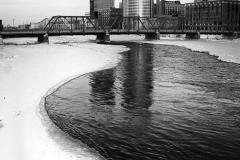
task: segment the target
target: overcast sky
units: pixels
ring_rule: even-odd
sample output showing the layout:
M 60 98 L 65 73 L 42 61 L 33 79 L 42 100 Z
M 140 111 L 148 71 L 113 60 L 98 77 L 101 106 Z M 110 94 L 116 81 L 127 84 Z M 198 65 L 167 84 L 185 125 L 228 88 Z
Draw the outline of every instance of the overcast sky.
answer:
M 51 18 L 52 16 L 59 15 L 83 15 L 86 13 L 84 12 L 89 12 L 89 0 L 0 0 L 0 19 L 2 19 L 4 25 L 9 25 L 7 24 L 13 25 L 13 18 L 14 20 L 14 24 L 15 26 L 20 24 L 34 22 L 38 22 L 44 19 L 45 18 Z M 182 3 L 188 3 L 194 1 L 192 0 L 181 0 Z M 117 8 L 120 0 L 115 0 L 115 4 Z

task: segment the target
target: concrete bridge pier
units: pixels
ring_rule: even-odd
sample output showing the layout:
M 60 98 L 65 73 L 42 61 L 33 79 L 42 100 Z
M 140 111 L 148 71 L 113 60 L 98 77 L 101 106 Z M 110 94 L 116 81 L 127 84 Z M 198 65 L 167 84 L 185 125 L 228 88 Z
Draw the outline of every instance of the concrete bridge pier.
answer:
M 198 33 L 187 33 L 186 36 L 187 39 L 200 39 L 200 32 L 196 32 Z
M 157 30 L 155 33 L 149 33 L 145 34 L 145 39 L 148 40 L 160 40 L 160 34 Z
M 236 39 L 240 38 L 240 32 L 235 32 L 231 33 L 227 33 L 222 35 L 222 38 L 225 39 Z
M 49 43 L 49 37 L 47 33 L 45 35 L 41 36 L 38 37 L 38 42 L 41 43 Z
M 106 33 L 98 34 L 97 35 L 96 39 L 96 43 L 109 43 L 110 41 L 110 35 L 107 31 Z
M 3 45 L 3 39 L 0 34 L 0 45 Z

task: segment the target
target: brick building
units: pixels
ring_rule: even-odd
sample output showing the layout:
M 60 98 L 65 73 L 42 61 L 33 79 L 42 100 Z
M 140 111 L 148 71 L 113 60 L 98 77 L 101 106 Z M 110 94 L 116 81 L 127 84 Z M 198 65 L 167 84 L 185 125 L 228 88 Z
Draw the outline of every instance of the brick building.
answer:
M 186 18 L 186 24 L 192 24 L 205 25 L 203 26 L 209 25 L 222 26 L 220 27 L 225 26 L 227 30 L 233 30 L 233 28 L 239 30 L 240 28 L 240 1 L 234 0 L 207 0 L 209 1 L 203 0 L 195 0 L 196 3 L 189 3 L 185 4 L 185 8 L 186 12 L 185 16 Z
M 98 0 L 90 0 L 90 15 L 91 17 L 95 17 L 98 18 L 98 13 L 97 8 L 98 10 L 97 1 Z
M 115 1 L 113 0 L 99 0 L 95 1 L 97 2 L 97 9 L 98 11 L 102 10 L 109 9 L 112 7 L 114 7 Z
M 0 31 L 4 30 L 3 29 L 2 20 L 0 20 Z
M 109 24 L 111 8 L 114 8 L 115 2 L 114 0 L 90 0 L 90 16 L 95 17 L 98 19 L 100 25 L 107 25 Z
M 113 29 L 120 29 L 122 28 L 122 24 L 123 10 L 122 8 L 111 8 L 110 13 L 110 17 L 109 15 L 110 19 L 110 25 L 114 23 L 115 19 L 119 17 L 120 18 L 117 22 L 113 27 Z
M 179 0 L 175 1 L 169 1 L 161 0 L 157 0 L 156 9 L 156 13 L 155 17 L 164 16 L 174 16 L 172 17 L 184 16 L 185 12 L 185 5 L 180 2 Z

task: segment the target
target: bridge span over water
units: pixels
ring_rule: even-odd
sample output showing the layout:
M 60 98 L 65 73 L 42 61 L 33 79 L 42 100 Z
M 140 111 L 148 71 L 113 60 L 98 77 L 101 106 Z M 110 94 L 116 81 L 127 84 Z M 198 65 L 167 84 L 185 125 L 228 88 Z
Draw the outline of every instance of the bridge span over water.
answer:
M 198 39 L 200 36 L 200 34 L 221 34 L 227 36 L 240 38 L 240 26 L 233 23 L 226 22 L 212 23 L 203 22 L 195 21 L 187 22 L 184 17 L 161 17 L 157 18 L 139 17 L 117 17 L 113 19 L 104 20 L 91 17 L 87 16 L 53 16 L 49 21 L 44 27 L 40 29 L 18 30 L 3 30 L 0 34 L 1 38 L 9 38 L 32 37 L 38 37 L 38 42 L 48 42 L 48 36 L 75 35 L 97 35 L 96 42 L 106 42 L 110 41 L 110 35 L 135 34 L 145 34 L 146 39 L 160 39 L 160 34 L 186 34 L 186 37 L 189 38 Z

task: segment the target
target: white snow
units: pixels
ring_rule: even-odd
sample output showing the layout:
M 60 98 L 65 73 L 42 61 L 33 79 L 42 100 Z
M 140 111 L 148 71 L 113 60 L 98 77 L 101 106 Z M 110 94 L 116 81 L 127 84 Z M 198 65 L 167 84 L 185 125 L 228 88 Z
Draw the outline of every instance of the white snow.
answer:
M 125 36 L 121 36 L 121 41 L 129 41 L 141 43 L 161 44 L 172 45 L 183 46 L 190 49 L 194 51 L 209 52 L 209 54 L 218 56 L 220 60 L 229 62 L 240 63 L 240 39 L 231 40 L 221 39 L 223 40 L 209 39 L 192 40 L 181 38 L 177 38 L 161 37 L 161 40 L 156 40 L 148 41 L 144 40 L 145 36 L 137 36 L 127 35 Z M 111 41 L 118 40 L 120 39 L 116 36 L 111 36 Z
M 87 42 L 88 38 L 94 40 L 95 36 L 70 36 L 68 37 L 50 37 L 50 44 L 34 44 L 37 38 L 15 39 L 8 39 L 4 40 L 5 45 L 0 46 L 0 160 L 70 160 L 81 159 L 85 160 L 92 159 L 102 159 L 98 154 L 79 142 L 75 143 L 76 140 L 72 139 L 52 124 L 45 112 L 44 107 L 44 96 L 50 93 L 59 86 L 65 82 L 73 78 L 82 74 L 114 66 L 119 62 L 121 55 L 115 54 L 128 49 L 122 46 L 101 45 Z M 224 40 L 188 40 L 168 38 L 163 38 L 159 41 L 145 41 L 143 36 L 137 36 L 128 35 L 124 36 L 111 36 L 111 41 L 132 41 L 142 43 L 163 44 L 184 46 L 193 50 L 203 51 L 207 51 L 218 56 L 222 60 L 240 63 L 240 51 L 239 40 L 232 41 Z
M 93 43 L 86 43 L 79 37 L 50 37 L 50 45 L 42 44 L 29 45 L 35 43 L 36 39 L 8 39 L 4 40 L 5 45 L 0 47 L 0 128 L 0 160 L 58 160 L 81 159 L 85 160 L 92 159 L 101 159 L 99 155 L 89 149 L 84 145 L 80 143 L 72 143 L 74 140 L 62 133 L 53 125 L 44 112 L 43 107 L 44 101 L 41 100 L 48 90 L 54 86 L 59 85 L 69 79 L 79 75 L 101 69 L 110 67 L 116 64 L 121 56 L 115 53 L 127 50 L 127 47 L 117 46 L 113 47 L 109 45 L 104 46 Z M 68 42 L 72 43 L 62 44 L 53 44 L 57 42 Z

